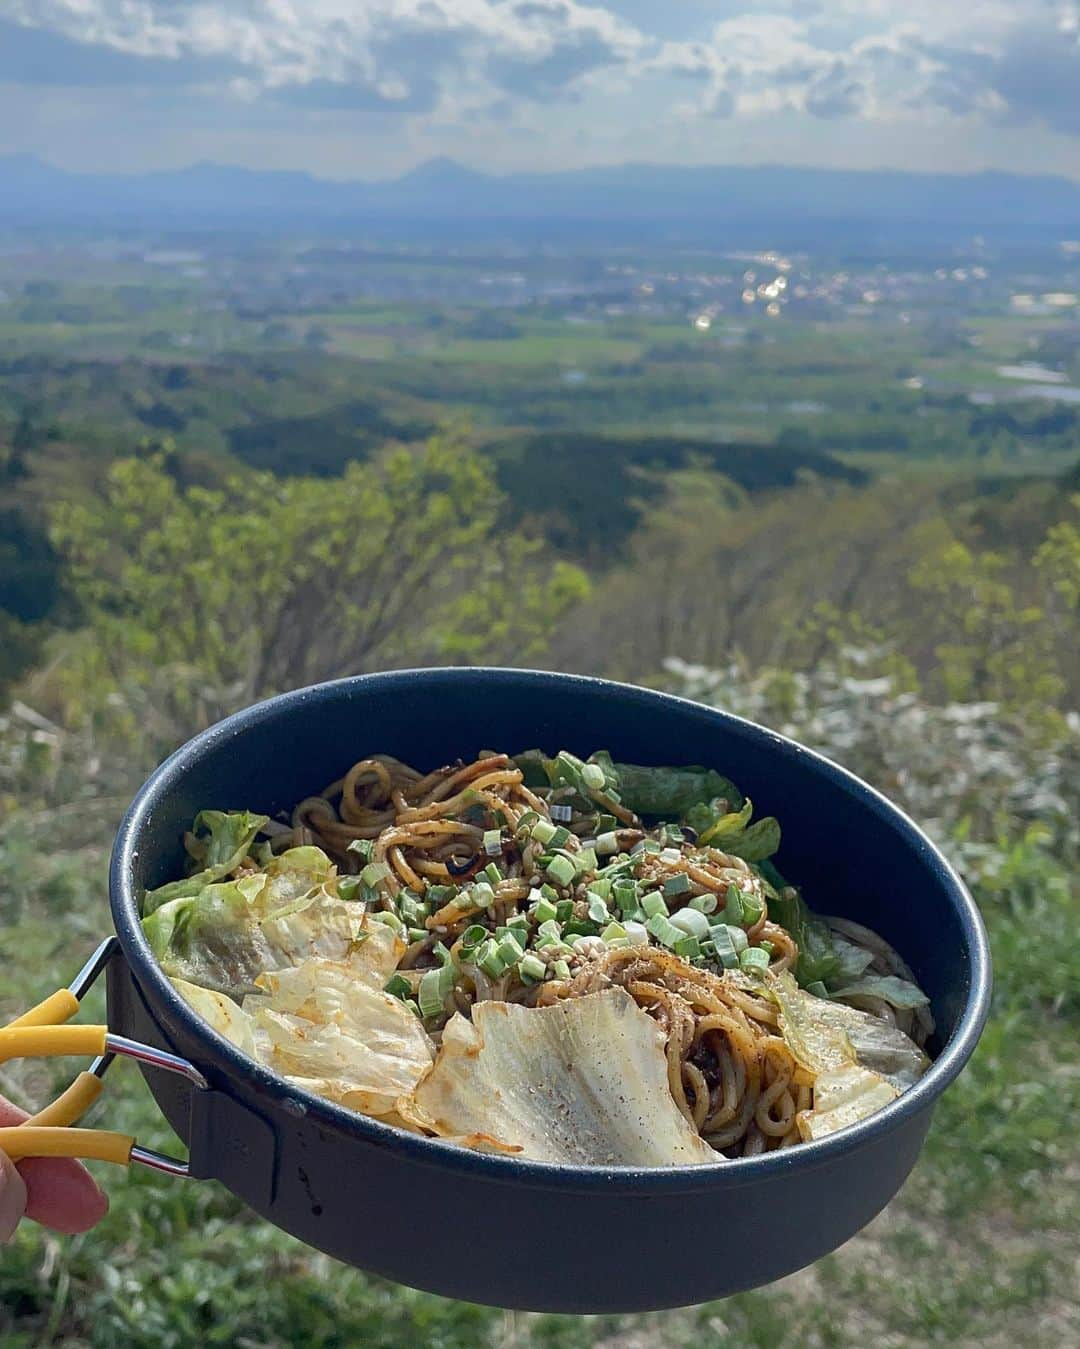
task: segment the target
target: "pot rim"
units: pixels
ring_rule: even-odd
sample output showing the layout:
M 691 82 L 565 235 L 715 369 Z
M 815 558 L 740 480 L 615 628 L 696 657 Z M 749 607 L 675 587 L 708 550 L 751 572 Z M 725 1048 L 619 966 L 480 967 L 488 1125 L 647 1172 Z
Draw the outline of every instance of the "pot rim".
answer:
M 670 1194 L 707 1189 L 719 1183 L 738 1186 L 833 1164 L 857 1148 L 879 1141 L 930 1108 L 971 1057 L 988 1016 L 992 978 L 987 934 L 975 903 L 951 864 L 911 818 L 882 794 L 834 761 L 748 719 L 669 694 L 588 676 L 508 667 L 426 667 L 347 677 L 277 695 L 240 710 L 193 737 L 159 765 L 136 794 L 119 827 L 111 856 L 109 882 L 112 916 L 123 954 L 139 987 L 163 1003 L 172 1021 L 181 1023 L 206 1052 L 197 1066 L 240 1081 L 267 1103 L 343 1134 L 350 1134 L 375 1147 L 399 1153 L 422 1165 L 520 1185 L 589 1191 L 617 1189 L 621 1194 Z M 477 1152 L 394 1128 L 294 1086 L 238 1049 L 195 1014 L 158 966 L 142 931 L 132 878 L 142 835 L 160 802 L 208 750 L 263 723 L 279 719 L 309 702 L 361 696 L 369 689 L 426 684 L 435 689 L 460 680 L 491 685 L 561 685 L 569 694 L 600 691 L 636 705 L 642 712 L 687 711 L 721 724 L 739 737 L 764 743 L 781 760 L 806 763 L 880 818 L 912 845 L 959 917 L 968 958 L 965 1003 L 953 1034 L 918 1084 L 866 1119 L 821 1139 L 754 1157 L 725 1160 L 718 1167 L 618 1168 L 542 1162 Z

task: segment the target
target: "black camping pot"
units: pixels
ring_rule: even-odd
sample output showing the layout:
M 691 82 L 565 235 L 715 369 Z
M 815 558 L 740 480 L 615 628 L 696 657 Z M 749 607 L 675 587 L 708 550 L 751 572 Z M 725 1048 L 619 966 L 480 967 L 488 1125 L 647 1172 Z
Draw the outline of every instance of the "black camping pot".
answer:
M 235 714 L 190 741 L 157 769 L 137 795 L 121 826 L 112 857 L 110 887 L 116 938 L 108 965 L 109 1030 L 170 1052 L 198 1070 L 185 1076 L 144 1065 L 145 1079 L 166 1117 L 189 1150 L 189 1175 L 217 1179 L 268 1221 L 344 1262 L 437 1294 L 512 1308 L 574 1312 L 632 1311 L 697 1303 L 775 1280 L 832 1251 L 866 1224 L 898 1192 L 920 1152 L 936 1101 L 971 1056 L 987 1015 L 991 978 L 985 931 L 969 894 L 939 851 L 904 813 L 842 768 L 767 729 L 679 698 L 589 678 L 506 669 L 429 669 L 357 677 L 289 693 Z M 937 1029 L 933 1065 L 916 1086 L 866 1121 L 816 1142 L 712 1167 L 618 1169 L 543 1164 L 477 1153 L 395 1130 L 298 1089 L 250 1059 L 199 1019 L 160 972 L 140 929 L 140 896 L 183 872 L 182 834 L 200 808 L 247 809 L 273 815 L 323 787 L 365 754 L 386 751 L 424 770 L 489 747 L 511 751 L 534 746 L 579 752 L 608 748 L 616 759 L 647 764 L 705 764 L 735 779 L 761 813 L 778 815 L 784 828 L 779 867 L 803 887 L 813 908 L 868 924 L 903 954 L 931 999 Z

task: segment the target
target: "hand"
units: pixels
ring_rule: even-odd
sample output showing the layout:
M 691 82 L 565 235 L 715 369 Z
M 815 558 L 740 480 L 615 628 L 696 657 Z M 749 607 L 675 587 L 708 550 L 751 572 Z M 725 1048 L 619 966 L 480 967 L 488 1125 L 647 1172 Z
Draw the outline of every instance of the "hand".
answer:
M 61 1233 L 74 1234 L 90 1229 L 104 1216 L 108 1208 L 107 1198 L 80 1162 L 65 1158 L 32 1158 L 21 1161 L 17 1166 L 0 1151 L 0 1244 L 8 1241 L 24 1215 Z M 16 1126 L 28 1117 L 25 1113 L 0 1096 L 0 1126 Z

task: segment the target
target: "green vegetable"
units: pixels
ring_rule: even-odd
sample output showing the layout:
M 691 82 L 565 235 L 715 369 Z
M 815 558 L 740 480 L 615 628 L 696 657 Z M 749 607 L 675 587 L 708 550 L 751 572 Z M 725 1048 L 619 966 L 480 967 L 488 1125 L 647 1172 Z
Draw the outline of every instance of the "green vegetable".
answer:
M 502 850 L 501 830 L 497 829 L 484 830 L 482 837 L 482 845 L 484 852 L 493 857 L 500 855 Z
M 418 1005 L 424 1018 L 434 1017 L 442 1014 L 445 1010 L 444 1005 L 447 992 L 443 968 L 427 970 L 421 978 L 417 994 Z
M 408 980 L 399 974 L 394 974 L 384 986 L 384 991 L 403 1001 L 407 1000 L 412 997 L 412 987 Z
M 606 923 L 610 917 L 608 909 L 603 899 L 595 894 L 589 893 L 587 897 L 587 910 L 590 921 L 600 924 Z
M 498 866 L 493 862 L 484 867 L 482 874 L 487 878 L 488 883 L 494 886 L 499 884 L 504 878 Z
M 388 864 L 384 862 L 372 862 L 365 866 L 360 875 L 361 883 L 366 886 L 374 887 L 381 881 L 390 877 L 392 873 Z
M 772 920 L 787 930 L 798 946 L 799 956 L 794 969 L 795 978 L 802 987 L 817 981 L 830 985 L 841 971 L 843 963 L 827 923 L 811 912 L 796 889 L 788 885 L 774 868 L 766 864 L 760 868 L 774 889 L 776 895 L 770 895 L 768 902 L 769 915 Z
M 693 807 L 718 797 L 722 798 L 731 806 L 741 805 L 743 798 L 731 782 L 716 772 L 699 767 L 649 767 L 615 762 L 612 767 L 622 803 L 637 814 L 663 817 L 667 819 L 684 818 Z M 594 760 L 599 760 L 601 755 L 593 755 Z
M 663 945 L 671 949 L 675 948 L 676 944 L 684 938 L 687 934 L 674 924 L 665 916 L 661 914 L 656 914 L 650 917 L 646 925 L 647 931 Z
M 859 995 L 866 995 L 880 998 L 897 1009 L 912 1010 L 929 1005 L 929 999 L 914 983 L 892 975 L 875 975 L 871 974 L 831 991 L 831 996 L 838 998 Z M 808 985 L 806 991 L 812 991 Z
M 563 854 L 557 854 L 550 862 L 547 867 L 547 874 L 555 884 L 564 887 L 569 885 L 574 879 L 576 872 L 575 864 Z
M 718 907 L 718 901 L 715 895 L 711 893 L 692 897 L 688 902 L 688 907 L 695 909 L 707 915 L 714 913 Z
M 754 970 L 761 971 L 768 969 L 771 954 L 760 947 L 748 947 L 741 954 L 739 958 L 740 967 L 745 971 L 750 971 Z
M 702 952 L 698 937 L 687 935 L 676 941 L 673 949 L 676 954 L 686 960 L 691 961 L 701 958 Z
M 530 952 L 523 956 L 518 965 L 519 974 L 524 982 L 533 983 L 542 981 L 546 977 L 547 967 L 542 959 Z
M 225 877 L 243 861 L 260 829 L 268 822 L 268 817 L 244 811 L 235 813 L 206 810 L 195 816 L 192 832 L 186 842 L 189 854 L 200 870 L 185 879 L 169 883 L 145 894 L 142 913 L 147 916 L 164 904 L 176 899 L 196 896 L 207 886 Z
M 736 948 L 732 935 L 733 931 L 741 931 L 741 929 L 732 929 L 725 925 L 719 925 L 710 929 L 710 934 L 717 960 L 727 968 L 737 968 L 739 964 L 739 952 Z
M 691 887 L 690 877 L 684 872 L 679 872 L 665 880 L 663 884 L 663 892 L 666 899 L 688 893 Z
M 548 921 L 556 919 L 557 915 L 557 906 L 546 897 L 542 895 L 535 905 L 532 911 L 534 917 L 541 926 Z
M 696 909 L 686 907 L 671 915 L 670 922 L 685 934 L 701 938 L 705 937 L 709 930 L 709 924 L 706 916 Z
M 344 876 L 339 879 L 338 886 L 338 897 L 345 901 L 355 901 L 363 884 L 359 876 Z
M 568 963 L 564 958 L 553 961 L 551 969 L 558 979 L 566 980 L 570 978 L 570 968 Z
M 668 912 L 667 906 L 662 895 L 657 891 L 653 891 L 644 895 L 641 900 L 641 908 L 649 918 L 659 915 L 666 917 Z

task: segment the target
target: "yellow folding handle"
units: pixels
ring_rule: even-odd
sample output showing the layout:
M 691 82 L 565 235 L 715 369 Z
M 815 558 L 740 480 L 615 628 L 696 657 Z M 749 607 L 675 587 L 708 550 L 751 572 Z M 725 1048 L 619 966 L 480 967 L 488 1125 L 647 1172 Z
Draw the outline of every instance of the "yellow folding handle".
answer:
M 84 1071 L 58 1099 L 20 1125 L 0 1128 L 0 1150 L 16 1161 L 31 1157 L 72 1157 L 128 1164 L 135 1138 L 116 1132 L 69 1128 L 99 1098 L 103 1085 L 101 1078 Z M 107 1027 L 99 1025 L 72 1025 L 54 1024 L 68 1020 L 78 1009 L 78 999 L 67 990 L 60 990 L 0 1031 L 0 1063 L 14 1058 L 71 1055 L 100 1055 L 105 1052 Z
M 135 1145 L 134 1137 L 116 1132 L 70 1127 L 96 1102 L 103 1088 L 102 1076 L 114 1054 L 126 1055 L 184 1077 L 198 1089 L 206 1089 L 208 1084 L 198 1068 L 170 1053 L 109 1033 L 105 1025 L 66 1025 L 79 1009 L 81 997 L 108 963 L 116 939 L 103 941 L 68 989 L 58 990 L 0 1030 L 0 1064 L 19 1057 L 95 1056 L 94 1072 L 83 1071 L 59 1098 L 19 1125 L 0 1128 L 0 1152 L 17 1161 L 35 1157 L 66 1157 L 106 1161 L 127 1166 L 132 1160 L 167 1174 L 185 1176 L 190 1172 L 186 1162 Z
M 50 1057 L 63 1055 L 96 1056 L 106 1053 L 107 1026 L 101 1025 L 24 1025 L 8 1025 L 0 1031 L 0 1063 L 19 1057 Z
M 70 1157 L 111 1162 L 122 1165 L 129 1164 L 135 1137 L 114 1132 L 66 1127 L 40 1127 L 25 1123 L 18 1126 L 0 1128 L 0 1149 L 14 1161 L 32 1157 Z

